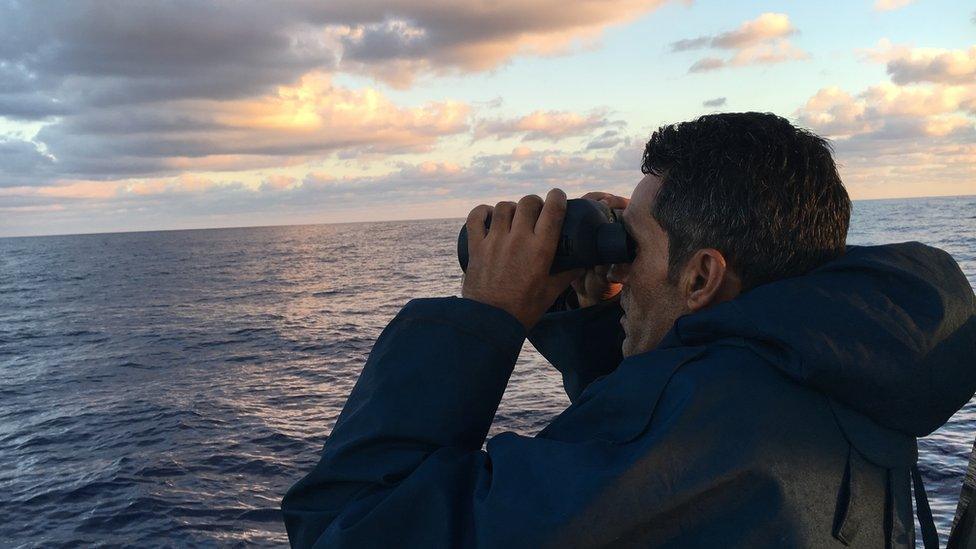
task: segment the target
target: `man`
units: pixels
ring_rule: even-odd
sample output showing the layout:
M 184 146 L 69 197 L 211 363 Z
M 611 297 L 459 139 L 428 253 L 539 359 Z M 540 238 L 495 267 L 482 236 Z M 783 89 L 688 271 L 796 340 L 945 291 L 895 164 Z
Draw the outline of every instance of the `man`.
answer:
M 642 179 L 629 202 L 606 194 L 591 195 L 626 207 L 624 220 L 638 248 L 633 263 L 601 271 L 549 274 L 567 198 L 561 191 L 473 209 L 467 220 L 470 259 L 461 297 L 412 300 L 381 334 L 314 470 L 290 490 L 281 504 L 292 545 L 340 547 L 589 547 L 604 546 L 745 547 L 914 546 L 911 480 L 917 456 L 915 438 L 935 430 L 974 394 L 976 379 L 971 367 L 976 350 L 973 291 L 949 255 L 917 243 L 844 250 L 850 205 L 825 141 L 769 113 L 716 114 L 658 130 L 646 146 Z M 562 374 L 572 405 L 534 438 L 505 433 L 483 442 L 526 335 Z M 571 283 L 580 308 L 546 312 Z

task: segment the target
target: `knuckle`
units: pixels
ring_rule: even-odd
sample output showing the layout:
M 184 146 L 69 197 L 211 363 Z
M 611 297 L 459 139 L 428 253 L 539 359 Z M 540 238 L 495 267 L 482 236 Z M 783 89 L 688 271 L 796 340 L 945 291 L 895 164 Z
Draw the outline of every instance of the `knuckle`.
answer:
M 496 204 L 495 209 L 501 212 L 508 213 L 515 210 L 516 206 L 515 202 L 507 201 L 501 201 Z
M 526 206 L 539 207 L 543 206 L 543 202 L 542 198 L 534 194 L 530 194 L 532 195 L 527 195 L 520 199 L 519 204 L 520 207 Z
M 470 211 L 467 217 L 468 221 L 474 221 L 482 217 L 490 211 L 490 207 L 482 204 L 482 205 L 477 206 Z

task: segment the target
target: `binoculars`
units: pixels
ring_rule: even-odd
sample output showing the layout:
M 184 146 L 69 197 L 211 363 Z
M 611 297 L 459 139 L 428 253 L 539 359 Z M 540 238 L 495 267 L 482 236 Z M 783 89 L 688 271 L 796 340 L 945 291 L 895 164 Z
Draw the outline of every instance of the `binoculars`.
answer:
M 567 210 L 561 230 L 560 238 L 550 272 L 554 273 L 579 268 L 588 268 L 598 265 L 633 262 L 635 254 L 634 243 L 622 222 L 622 210 L 614 210 L 602 203 L 591 199 L 572 199 L 567 201 Z M 466 226 L 462 226 L 458 237 L 457 248 L 458 258 L 462 271 L 466 271 L 468 263 L 468 239 Z M 490 227 L 490 217 L 486 223 L 486 228 Z

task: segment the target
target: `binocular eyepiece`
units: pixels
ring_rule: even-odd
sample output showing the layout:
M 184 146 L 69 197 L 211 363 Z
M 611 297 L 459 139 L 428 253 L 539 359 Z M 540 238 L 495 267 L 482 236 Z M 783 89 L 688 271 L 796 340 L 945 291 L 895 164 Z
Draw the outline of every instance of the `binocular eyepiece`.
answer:
M 614 263 L 629 263 L 633 261 L 635 254 L 634 242 L 626 231 L 621 218 L 622 210 L 614 210 L 602 203 L 591 199 L 572 199 L 567 201 L 567 208 L 558 245 L 550 273 Z M 468 252 L 468 240 L 466 226 L 462 226 L 458 237 L 457 250 L 459 261 L 462 271 L 466 271 L 469 257 Z M 490 226 L 490 217 L 485 226 Z

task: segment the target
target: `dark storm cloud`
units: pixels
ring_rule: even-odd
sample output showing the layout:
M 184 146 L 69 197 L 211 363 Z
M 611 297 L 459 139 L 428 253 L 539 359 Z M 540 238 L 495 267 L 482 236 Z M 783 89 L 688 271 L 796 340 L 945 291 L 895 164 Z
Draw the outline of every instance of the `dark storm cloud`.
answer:
M 47 124 L 35 139 L 49 151 L 50 171 L 58 176 L 100 179 L 173 174 L 195 169 L 245 169 L 256 166 L 293 164 L 295 155 L 419 151 L 429 147 L 438 137 L 466 130 L 461 110 L 442 103 L 404 110 L 379 97 L 383 112 L 363 117 L 373 121 L 359 132 L 348 119 L 344 125 L 318 127 L 299 138 L 280 129 L 284 125 L 302 126 L 299 109 L 288 110 L 293 97 L 278 95 L 312 73 L 360 72 L 402 84 L 424 72 L 489 70 L 522 53 L 550 54 L 575 40 L 650 11 L 665 0 L 619 0 L 566 4 L 560 0 L 500 0 L 489 5 L 436 0 L 212 1 L 165 0 L 145 2 L 79 0 L 71 2 L 0 0 L 0 117 L 16 121 L 41 121 Z M 347 100 L 364 109 L 377 101 L 329 84 L 310 91 L 315 100 L 301 107 L 329 122 Z M 187 162 L 223 156 L 224 161 Z M 253 114 L 252 120 L 241 120 L 242 111 Z
M 70 114 L 73 110 L 56 98 L 42 94 L 26 93 L 4 94 L 0 92 L 0 116 L 19 121 L 30 121 L 46 119 L 50 117 Z
M 395 2 L 378 0 L 341 0 L 307 8 L 307 13 L 321 21 L 342 22 L 356 31 L 345 38 L 347 59 L 359 61 L 375 61 L 383 59 L 428 58 L 435 62 L 457 65 L 463 68 L 484 68 L 497 65 L 524 46 L 537 46 L 565 41 L 567 33 L 587 29 L 596 29 L 632 18 L 663 4 L 665 0 L 609 0 L 602 2 L 565 2 L 561 0 L 498 0 L 488 7 L 478 3 L 423 0 Z
M 702 103 L 703 107 L 721 107 L 726 105 L 727 101 L 726 97 L 719 97 L 707 100 Z
M 8 1 L 0 4 L 0 73 L 8 84 L 0 84 L 0 117 L 37 118 L 76 112 L 88 107 L 192 98 L 240 98 L 264 92 L 279 84 L 292 81 L 313 68 L 333 68 L 336 54 L 306 31 L 283 12 L 258 3 L 140 2 L 73 2 L 69 3 Z M 50 108 L 15 108 L 24 102 Z M 22 95 L 29 90 L 33 97 Z
M 362 28 L 355 37 L 347 36 L 342 39 L 344 59 L 366 62 L 382 61 L 394 58 L 422 58 L 430 53 L 429 35 L 421 29 L 414 28 L 408 23 L 404 21 L 387 21 L 377 25 L 372 25 Z
M 31 186 L 45 183 L 44 174 L 49 171 L 53 163 L 51 158 L 40 151 L 36 144 L 30 141 L 0 138 L 0 187 L 11 186 Z
M 598 27 L 647 11 L 661 2 L 654 0 L 613 0 L 613 6 L 563 5 L 555 0 L 506 1 L 486 9 L 464 3 L 368 1 L 209 2 L 171 1 L 147 2 L 97 1 L 60 2 L 0 0 L 0 107 L 0 117 L 41 118 L 88 107 L 191 98 L 221 99 L 251 97 L 292 82 L 312 69 L 336 70 L 339 57 L 343 55 L 352 69 L 396 59 L 426 59 L 430 65 L 445 64 L 470 69 L 493 67 L 517 52 L 525 39 L 560 40 L 560 33 Z M 17 107 L 4 95 L 34 93 L 33 103 L 42 107 L 57 99 L 60 109 Z M 18 104 L 31 98 L 18 96 Z

